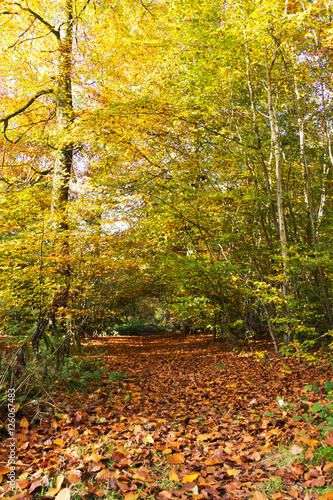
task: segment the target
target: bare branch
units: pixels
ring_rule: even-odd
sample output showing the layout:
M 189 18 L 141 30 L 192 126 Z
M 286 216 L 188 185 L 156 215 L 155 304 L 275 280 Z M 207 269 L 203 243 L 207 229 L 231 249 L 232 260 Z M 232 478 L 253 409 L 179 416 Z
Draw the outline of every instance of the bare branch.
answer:
M 59 41 L 60 39 L 60 32 L 52 25 L 39 14 L 34 11 L 30 8 L 28 7 L 24 7 L 18 2 L 14 2 L 14 5 L 18 6 L 20 8 L 24 11 L 29 12 L 32 16 L 33 14 L 34 18 L 38 20 L 45 26 L 56 36 Z
M 156 15 L 151 12 L 151 10 L 149 10 L 147 6 L 144 4 L 142 0 L 139 0 L 141 5 L 142 5 L 142 6 L 152 17 L 156 18 Z
M 14 112 L 9 114 L 2 118 L 0 118 L 0 123 L 4 123 L 4 135 L 7 129 L 9 120 L 22 113 L 32 105 L 40 96 L 48 94 L 54 93 L 54 89 L 46 89 L 48 90 L 44 90 L 37 92 L 37 94 L 30 99 L 27 103 L 20 108 Z

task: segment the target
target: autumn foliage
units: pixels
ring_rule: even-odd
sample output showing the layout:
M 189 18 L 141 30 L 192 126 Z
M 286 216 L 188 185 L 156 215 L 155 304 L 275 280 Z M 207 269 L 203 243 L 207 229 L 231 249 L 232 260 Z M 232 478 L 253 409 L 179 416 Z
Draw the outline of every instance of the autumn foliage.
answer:
M 151 498 L 164 499 L 225 499 L 248 498 L 258 500 L 271 499 L 328 499 L 330 494 L 320 495 L 315 488 L 330 486 L 333 466 L 330 448 L 333 442 L 333 430 L 322 435 L 318 427 L 323 420 L 317 416 L 311 424 L 293 419 L 299 412 L 306 385 L 316 379 L 321 390 L 308 400 L 311 405 L 324 400 L 323 385 L 330 373 L 329 366 L 311 367 L 274 354 L 269 343 L 251 343 L 251 350 L 231 351 L 222 343 L 213 344 L 204 336 L 184 336 L 175 334 L 167 336 L 134 337 L 111 339 L 96 337 L 90 345 L 95 359 L 102 359 L 106 370 L 96 386 L 90 380 L 84 394 L 67 392 L 63 383 L 59 381 L 56 395 L 49 406 L 39 401 L 32 401 L 19 416 L 17 477 L 19 489 L 15 498 L 55 498 L 59 500 L 74 498 L 107 498 L 111 494 L 126 500 Z M 110 381 L 109 374 L 124 371 L 129 377 L 118 377 L 118 382 Z M 6 467 L 2 466 L 2 485 L 6 493 Z M 2 464 L 6 459 L 6 439 L 0 453 Z

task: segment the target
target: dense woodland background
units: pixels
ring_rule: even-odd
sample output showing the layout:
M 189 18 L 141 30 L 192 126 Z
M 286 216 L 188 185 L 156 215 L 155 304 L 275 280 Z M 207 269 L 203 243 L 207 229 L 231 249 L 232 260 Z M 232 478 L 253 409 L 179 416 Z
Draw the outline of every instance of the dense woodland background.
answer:
M 260 1 L 170 0 L 58 0 L 4 1 L 0 8 L 1 38 L 0 122 L 1 174 L 0 178 L 1 230 L 0 318 L 2 332 L 19 342 L 18 364 L 24 366 L 35 356 L 42 360 L 51 353 L 64 354 L 85 335 L 168 331 L 203 332 L 228 339 L 249 338 L 256 334 L 269 334 L 276 348 L 283 346 L 299 356 L 310 356 L 307 349 L 320 340 L 332 342 L 332 165 L 332 85 L 333 11 L 330 1 L 264 0 Z

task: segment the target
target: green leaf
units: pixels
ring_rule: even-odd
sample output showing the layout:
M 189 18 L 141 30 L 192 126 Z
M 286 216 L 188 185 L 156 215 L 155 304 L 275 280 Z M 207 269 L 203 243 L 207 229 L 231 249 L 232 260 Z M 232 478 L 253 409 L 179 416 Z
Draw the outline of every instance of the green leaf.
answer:
M 306 387 L 305 385 L 305 390 L 310 391 L 313 389 L 312 385 L 307 385 Z
M 312 384 L 315 391 L 318 392 L 319 391 L 319 387 L 317 382 L 313 382 L 313 384 Z
M 325 389 L 328 394 L 331 390 L 332 392 L 333 387 L 333 383 L 330 381 L 326 381 L 325 384 Z
M 322 410 L 324 408 L 323 404 L 319 403 L 315 403 L 312 407 L 312 411 L 311 409 L 313 415 L 318 412 Z
M 298 415 L 294 416 L 293 419 L 297 421 L 301 421 L 302 420 L 302 416 Z
M 302 397 L 301 395 L 301 399 L 304 401 L 306 401 L 308 399 L 307 396 L 303 395 Z

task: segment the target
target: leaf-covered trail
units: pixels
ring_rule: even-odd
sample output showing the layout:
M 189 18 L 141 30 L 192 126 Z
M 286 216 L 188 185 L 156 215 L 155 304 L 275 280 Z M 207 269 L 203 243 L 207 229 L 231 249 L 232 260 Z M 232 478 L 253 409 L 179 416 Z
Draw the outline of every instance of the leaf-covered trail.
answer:
M 315 426 L 296 421 L 292 417 L 304 391 L 305 385 L 315 380 L 321 384 L 331 376 L 328 366 L 299 366 L 296 360 L 274 355 L 266 343 L 251 343 L 252 352 L 233 351 L 225 343 L 212 344 L 208 337 L 173 335 L 168 336 L 96 338 L 90 343 L 93 357 L 104 360 L 108 368 L 102 385 L 83 396 L 62 394 L 54 404 L 58 409 L 55 414 L 31 425 L 28 417 L 21 420 L 17 449 L 19 485 L 24 492 L 22 498 L 34 498 L 37 493 L 51 498 L 60 495 L 76 494 L 84 498 L 108 497 L 129 500 L 144 498 L 216 499 L 253 498 L 257 500 L 294 498 L 309 499 L 321 497 L 312 488 L 330 485 L 333 466 L 324 459 L 315 466 L 305 462 L 311 460 L 321 440 Z M 288 462 L 283 464 L 281 450 L 276 449 L 280 441 L 289 445 Z M 126 372 L 129 377 L 113 382 L 108 379 L 109 372 Z M 278 407 L 277 396 L 296 405 Z M 7 451 L 4 446 L 0 451 L 1 464 L 5 464 Z M 333 432 L 325 438 L 328 444 L 333 444 Z M 59 475 L 57 484 L 50 484 L 50 479 Z M 262 488 L 264 483 L 281 487 Z M 320 392 L 315 399 L 320 400 Z

